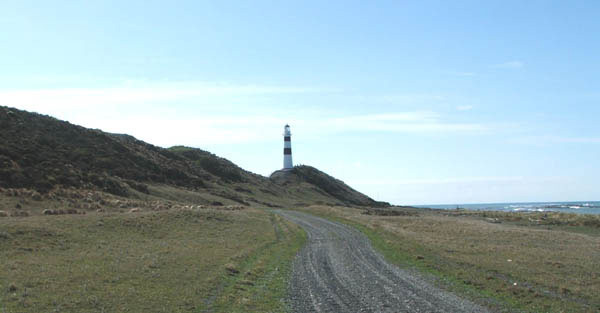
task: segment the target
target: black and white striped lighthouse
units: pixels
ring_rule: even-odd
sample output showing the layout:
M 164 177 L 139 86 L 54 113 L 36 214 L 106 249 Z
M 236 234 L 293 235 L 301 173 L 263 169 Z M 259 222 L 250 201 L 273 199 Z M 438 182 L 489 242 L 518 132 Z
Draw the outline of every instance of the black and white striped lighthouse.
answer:
M 283 169 L 285 170 L 289 170 L 293 168 L 292 156 L 291 147 L 291 137 L 290 126 L 286 124 L 284 128 L 284 154 Z

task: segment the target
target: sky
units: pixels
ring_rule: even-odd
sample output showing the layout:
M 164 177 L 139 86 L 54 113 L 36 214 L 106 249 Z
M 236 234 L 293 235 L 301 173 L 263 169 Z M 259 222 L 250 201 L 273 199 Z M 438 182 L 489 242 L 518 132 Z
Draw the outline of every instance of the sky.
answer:
M 126 133 L 158 146 L 184 145 L 204 149 L 230 160 L 249 171 L 266 176 L 283 166 L 283 125 L 291 124 L 294 163 L 314 166 L 374 198 L 396 204 L 450 204 L 506 202 L 600 200 L 600 76 L 600 1 L 146 1 L 0 1 L 0 8 L 0 105 L 46 114 L 80 125 L 115 133 Z

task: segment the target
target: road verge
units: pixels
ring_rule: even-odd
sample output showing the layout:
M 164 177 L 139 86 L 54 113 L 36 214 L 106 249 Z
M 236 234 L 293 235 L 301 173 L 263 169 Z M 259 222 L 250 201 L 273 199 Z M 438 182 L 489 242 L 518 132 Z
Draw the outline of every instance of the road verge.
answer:
M 314 206 L 300 210 L 353 226 L 365 234 L 374 246 L 389 262 L 404 268 L 410 268 L 425 274 L 442 287 L 498 311 L 540 312 L 556 311 L 571 312 L 595 312 L 600 309 L 600 299 L 596 296 L 600 291 L 598 267 L 600 238 L 598 229 L 592 227 L 583 231 L 579 225 L 572 230 L 561 227 L 523 225 L 501 220 L 490 221 L 486 218 L 474 216 L 452 216 L 445 212 L 407 210 L 395 216 L 376 216 L 365 214 L 366 210 L 362 209 L 339 207 Z

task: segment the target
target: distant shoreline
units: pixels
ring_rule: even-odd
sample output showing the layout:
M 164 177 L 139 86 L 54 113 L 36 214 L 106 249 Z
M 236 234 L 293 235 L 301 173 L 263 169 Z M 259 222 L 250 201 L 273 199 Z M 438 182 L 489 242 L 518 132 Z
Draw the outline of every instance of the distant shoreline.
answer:
M 514 212 L 557 212 L 583 214 L 600 214 L 600 201 L 568 201 L 564 202 L 526 202 L 504 203 L 491 203 L 469 204 L 458 204 L 424 205 L 414 205 L 414 207 L 421 208 L 426 208 L 448 210 L 460 209 L 478 211 L 491 211 Z

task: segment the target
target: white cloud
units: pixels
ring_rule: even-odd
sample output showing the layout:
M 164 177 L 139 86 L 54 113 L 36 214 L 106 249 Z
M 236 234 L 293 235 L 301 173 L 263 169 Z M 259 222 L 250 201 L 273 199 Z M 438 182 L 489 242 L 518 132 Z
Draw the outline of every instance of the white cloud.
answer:
M 442 122 L 437 114 L 430 112 L 402 112 L 395 113 L 342 117 L 306 118 L 301 117 L 288 119 L 271 115 L 248 115 L 241 117 L 237 117 L 217 115 L 172 120 L 159 117 L 153 118 L 139 118 L 119 120 L 111 120 L 111 129 L 124 129 L 120 132 L 136 134 L 152 134 L 142 138 L 161 145 L 173 145 L 174 138 L 192 145 L 217 144 L 225 144 L 249 142 L 272 141 L 279 133 L 273 131 L 280 129 L 284 124 L 289 123 L 293 126 L 294 130 L 302 133 L 304 138 L 322 136 L 324 130 L 337 133 L 354 132 L 372 132 L 438 133 L 457 132 L 478 132 L 488 130 L 485 126 L 477 124 L 466 124 Z M 93 117 L 87 124 L 91 124 L 96 121 Z
M 271 103 L 281 95 L 328 92 L 333 90 L 307 87 L 250 85 L 212 84 L 200 82 L 164 82 L 160 83 L 129 81 L 117 87 L 107 88 L 72 88 L 16 90 L 0 90 L 0 105 L 8 106 L 49 115 L 86 127 L 100 129 L 110 132 L 130 134 L 142 140 L 162 146 L 181 144 L 196 146 L 250 142 L 271 141 L 278 133 L 272 132 L 286 123 L 291 124 L 306 137 L 321 136 L 324 130 L 337 133 L 354 132 L 394 132 L 417 133 L 476 132 L 486 131 L 488 127 L 475 123 L 454 123 L 446 120 L 439 113 L 428 111 L 391 112 L 345 116 L 325 109 L 317 114 L 300 111 L 293 115 L 287 112 L 279 116 L 276 105 L 263 105 L 265 101 Z
M 517 144 L 538 145 L 544 145 L 566 143 L 572 143 L 593 144 L 600 143 L 600 137 L 577 137 L 555 136 L 526 136 L 524 137 L 516 138 L 510 141 Z
M 101 105 L 127 105 L 161 103 L 168 104 L 193 100 L 202 100 L 207 97 L 244 96 L 275 94 L 288 94 L 318 92 L 323 91 L 315 88 L 280 86 L 212 84 L 200 82 L 177 82 L 155 83 L 142 83 L 129 81 L 124 86 L 104 88 L 69 88 L 17 90 L 0 90 L 0 105 L 22 107 L 31 110 L 35 110 L 39 108 L 58 107 L 62 109 L 69 109 L 79 107 L 93 107 Z
M 473 106 L 469 105 L 460 105 L 462 106 L 457 106 L 456 109 L 460 111 L 467 111 L 473 109 Z
M 522 61 L 514 60 L 513 61 L 509 61 L 502 63 L 492 65 L 493 68 L 516 69 L 518 69 L 524 67 L 525 64 Z
M 454 72 L 455 75 L 458 76 L 470 77 L 478 75 L 474 72 Z
M 383 179 L 361 180 L 360 182 L 356 182 L 357 184 L 366 185 L 429 185 L 452 184 L 472 183 L 483 182 L 516 182 L 524 180 L 524 178 L 519 176 L 511 176 L 509 177 L 462 177 L 440 178 L 430 178 L 408 179 L 395 179 L 389 180 Z
M 600 137 L 557 137 L 553 139 L 558 142 L 569 143 L 600 143 Z
M 85 127 L 101 129 L 108 132 L 129 134 L 147 142 L 161 146 L 170 146 L 180 144 L 200 147 L 208 145 L 247 143 L 252 142 L 268 142 L 277 140 L 281 126 L 289 122 L 295 130 L 302 133 L 304 138 L 322 136 L 324 130 L 337 133 L 356 132 L 372 132 L 436 133 L 459 132 L 478 132 L 486 130 L 485 126 L 477 124 L 466 124 L 442 122 L 437 114 L 430 112 L 410 112 L 341 117 L 309 118 L 288 118 L 266 114 L 261 115 L 227 116 L 220 114 L 198 114 L 190 116 L 161 116 L 160 111 L 154 112 L 148 110 L 144 112 L 124 114 L 105 114 L 98 112 L 85 113 L 86 110 L 75 109 L 67 120 Z
M 376 131 L 399 132 L 445 132 L 449 131 L 470 132 L 475 132 L 487 130 L 486 126 L 475 123 L 454 123 L 442 121 L 441 116 L 435 112 L 421 111 L 412 112 L 390 113 L 340 117 L 331 118 L 324 121 L 329 130 L 337 131 Z
M 90 116 L 78 121 L 83 127 L 98 128 L 109 132 L 130 134 L 140 139 L 153 144 L 166 147 L 180 144 L 199 147 L 208 145 L 229 144 L 264 141 L 273 139 L 273 129 L 278 129 L 284 124 L 283 120 L 272 117 L 255 116 L 242 118 L 238 117 L 210 116 L 172 118 L 146 115 L 126 116 L 121 119 L 110 118 L 106 119 L 100 119 Z
M 0 24 L 6 24 L 15 23 L 19 21 L 19 19 L 12 17 L 0 17 Z
M 416 104 L 436 102 L 444 101 L 445 97 L 440 95 L 430 94 L 393 94 L 389 95 L 384 95 L 373 97 L 366 97 L 363 101 L 374 101 L 386 103 L 399 104 Z
M 145 56 L 138 56 L 140 57 L 129 58 L 125 60 L 127 63 L 139 65 L 146 65 L 165 64 L 169 64 L 174 63 L 178 61 L 178 59 L 169 57 L 165 57 Z

